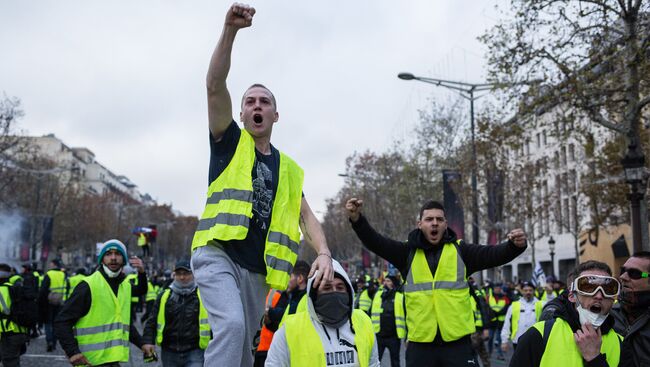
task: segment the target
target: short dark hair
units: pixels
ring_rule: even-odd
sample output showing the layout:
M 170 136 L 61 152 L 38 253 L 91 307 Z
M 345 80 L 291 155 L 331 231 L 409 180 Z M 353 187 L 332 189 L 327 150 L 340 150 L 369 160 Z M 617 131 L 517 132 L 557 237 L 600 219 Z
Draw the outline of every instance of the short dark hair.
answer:
M 0 271 L 11 272 L 12 270 L 11 266 L 5 263 L 1 263 L 0 266 Z
M 311 269 L 310 265 L 306 262 L 301 260 L 298 260 L 295 264 L 291 273 L 297 276 L 302 275 L 305 279 L 305 281 L 308 277 L 309 273 Z
M 582 272 L 589 270 L 601 270 L 607 273 L 611 276 L 612 274 L 610 267 L 605 263 L 593 260 L 590 260 L 585 262 L 578 265 L 573 272 L 576 277 L 580 276 Z
M 650 261 L 650 251 L 637 251 L 639 252 L 635 252 L 631 257 L 641 258 L 646 260 Z M 645 270 L 650 270 L 650 265 L 648 265 L 648 269 Z
M 277 103 L 274 94 L 264 85 L 260 83 L 255 83 L 248 87 L 242 96 L 241 106 L 243 106 L 245 96 L 248 91 L 253 88 L 262 88 L 268 91 L 271 96 L 271 99 L 276 110 L 277 110 Z
M 423 216 L 423 212 L 426 210 L 433 209 L 439 209 L 443 211 L 443 213 L 445 212 L 445 208 L 444 207 L 440 202 L 432 200 L 428 200 L 430 201 L 425 202 L 422 206 L 419 213 L 419 219 L 421 220 Z

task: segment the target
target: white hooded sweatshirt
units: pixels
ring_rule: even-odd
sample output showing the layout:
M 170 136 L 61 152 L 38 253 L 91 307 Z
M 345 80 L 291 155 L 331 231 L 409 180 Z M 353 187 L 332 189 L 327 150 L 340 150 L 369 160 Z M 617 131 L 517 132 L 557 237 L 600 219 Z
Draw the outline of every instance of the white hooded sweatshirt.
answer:
M 349 318 L 348 321 L 337 329 L 322 324 L 317 315 L 314 308 L 313 302 L 308 292 L 307 296 L 307 305 L 311 318 L 312 323 L 321 340 L 325 354 L 326 366 L 349 367 L 359 367 L 358 354 L 354 347 L 355 343 L 355 335 L 352 331 Z M 290 352 L 287 344 L 286 337 L 285 324 L 274 335 L 265 364 L 266 367 L 286 367 L 291 366 L 290 357 Z M 350 300 L 354 300 L 354 293 L 352 284 L 347 274 L 337 261 L 333 259 L 333 269 L 338 274 L 346 281 L 350 295 Z M 380 367 L 377 345 L 375 340 L 372 350 L 369 363 L 369 367 Z M 308 279 L 307 289 L 311 292 L 317 291 L 312 288 L 314 277 Z

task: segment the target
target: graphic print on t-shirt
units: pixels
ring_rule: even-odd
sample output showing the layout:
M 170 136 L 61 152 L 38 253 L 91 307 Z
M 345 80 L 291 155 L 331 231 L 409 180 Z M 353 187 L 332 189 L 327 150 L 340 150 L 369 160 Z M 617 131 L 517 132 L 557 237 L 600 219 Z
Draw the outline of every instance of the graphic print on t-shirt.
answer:
M 272 207 L 273 195 L 273 188 L 272 184 L 273 180 L 272 176 L 272 172 L 265 163 L 259 160 L 256 160 L 255 167 L 256 176 L 253 180 L 253 212 L 256 223 L 262 230 L 266 230 L 270 221 L 270 215 Z

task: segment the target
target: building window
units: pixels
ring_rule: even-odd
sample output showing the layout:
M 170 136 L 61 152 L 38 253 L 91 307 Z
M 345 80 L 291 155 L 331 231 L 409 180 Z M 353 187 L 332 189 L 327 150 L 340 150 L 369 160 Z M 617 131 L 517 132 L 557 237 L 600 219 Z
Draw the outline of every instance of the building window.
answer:
M 541 135 L 542 134 L 538 133 L 536 135 L 537 148 L 540 149 L 541 147 Z
M 575 148 L 573 144 L 570 144 L 568 148 L 569 150 L 569 158 L 571 162 L 574 162 L 575 160 Z
M 542 132 L 543 140 L 542 138 L 543 142 L 543 145 L 546 146 L 547 144 L 547 137 L 546 130 L 543 130 Z

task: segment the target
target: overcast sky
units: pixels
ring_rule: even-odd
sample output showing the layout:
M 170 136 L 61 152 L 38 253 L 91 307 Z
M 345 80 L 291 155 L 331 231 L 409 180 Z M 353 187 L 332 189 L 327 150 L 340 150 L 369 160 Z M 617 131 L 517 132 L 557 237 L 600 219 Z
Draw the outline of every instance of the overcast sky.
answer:
M 19 124 L 30 136 L 53 133 L 71 147 L 86 147 L 94 152 L 98 161 L 116 173 L 126 175 L 142 191 L 188 215 L 200 215 L 205 201 L 209 155 L 205 79 L 209 59 L 220 33 L 229 1 L 52 1 L 5 1 L 0 4 L 0 91 L 21 98 L 25 116 Z M 484 81 L 484 47 L 475 39 L 496 21 L 495 0 L 349 1 L 266 1 L 251 2 L 257 11 L 252 27 L 238 32 L 228 85 L 235 102 L 234 112 L 238 114 L 238 101 L 246 87 L 258 81 L 268 86 L 277 97 L 280 119 L 273 129 L 272 144 L 294 158 L 305 170 L 305 195 L 319 218 L 325 209 L 325 199 L 334 196 L 343 183 L 344 160 L 355 151 L 385 151 L 395 138 L 407 136 L 418 119 L 418 109 L 426 108 L 428 98 L 448 99 L 444 92 L 434 92 L 435 87 L 420 82 L 399 80 L 396 76 L 401 71 L 438 78 L 475 82 Z

